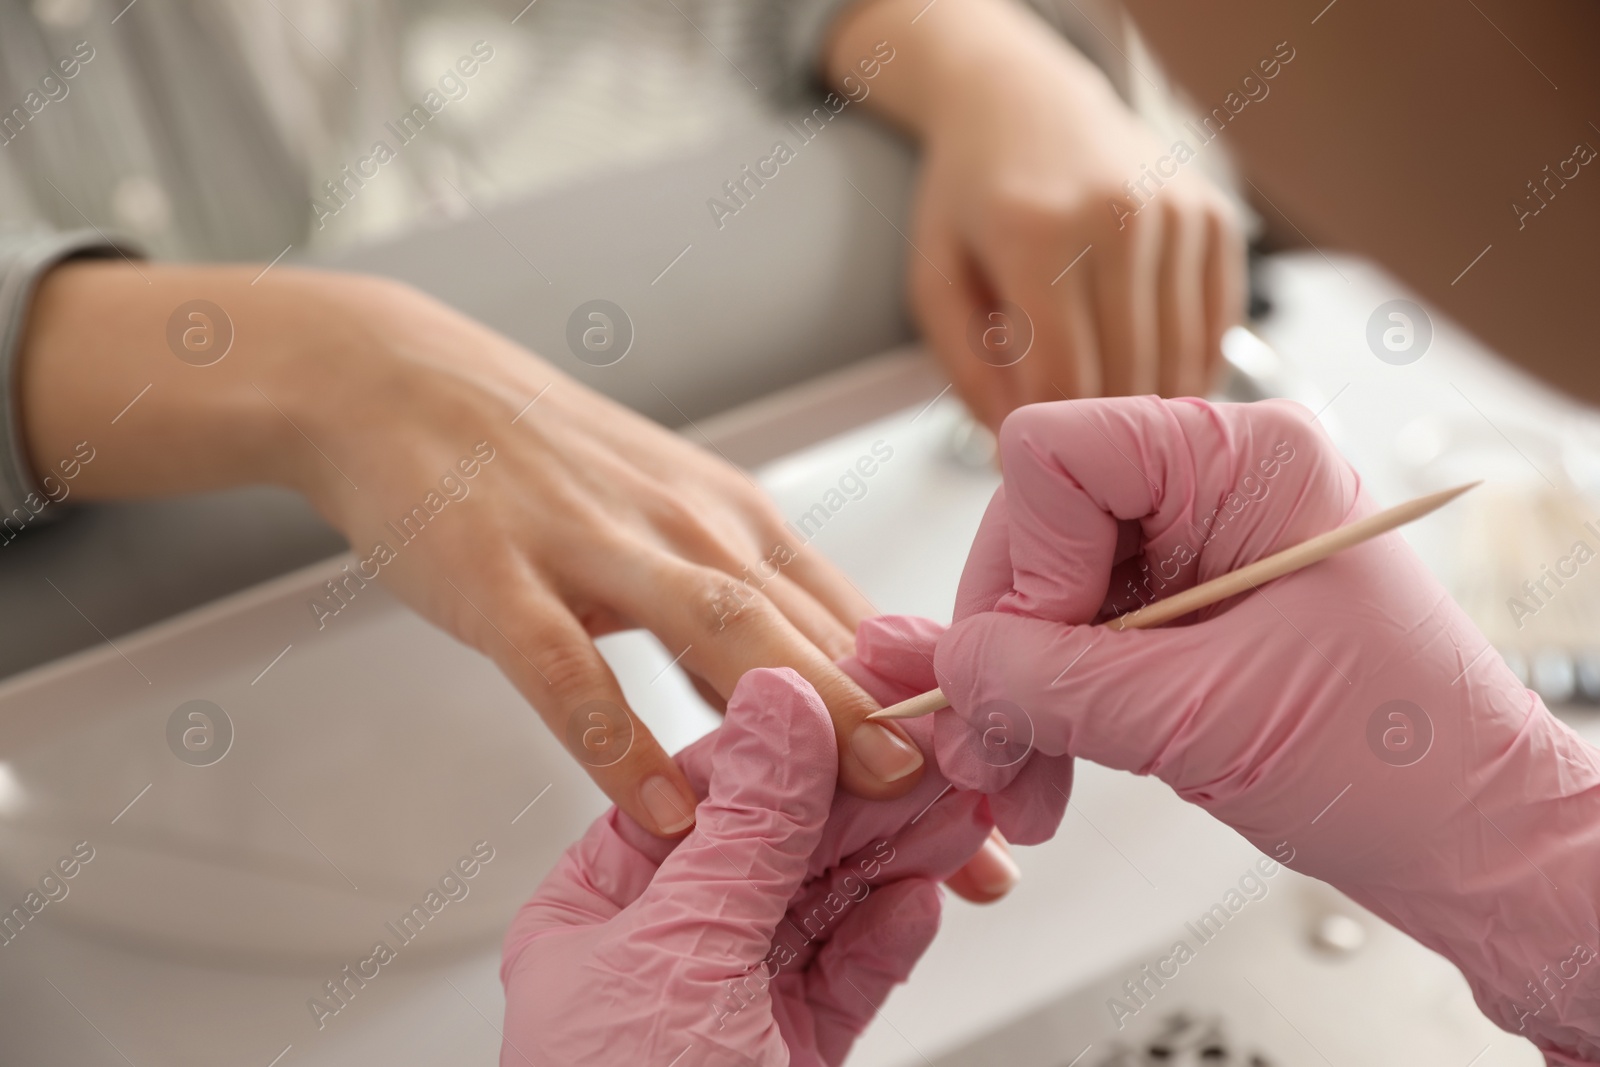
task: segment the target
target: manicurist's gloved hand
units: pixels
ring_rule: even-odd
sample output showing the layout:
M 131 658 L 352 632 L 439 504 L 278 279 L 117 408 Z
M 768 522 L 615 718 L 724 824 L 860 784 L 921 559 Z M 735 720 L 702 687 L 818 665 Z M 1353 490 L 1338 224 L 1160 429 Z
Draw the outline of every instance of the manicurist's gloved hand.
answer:
M 506 939 L 502 975 L 508 999 L 501 1064 L 828 1065 L 839 1064 L 892 987 L 905 979 L 936 931 L 940 907 L 938 881 L 956 873 L 992 831 L 984 797 L 954 790 L 932 768 L 911 794 L 893 801 L 867 801 L 837 791 L 834 729 L 817 693 L 791 669 L 747 673 L 733 694 L 725 724 L 676 758 L 701 801 L 695 830 L 676 844 L 653 836 L 614 807 L 569 850 L 514 921 Z M 930 726 L 918 723 L 908 732 L 929 745 Z
M 1002 843 L 1038 844 L 1052 837 L 1064 813 L 1072 784 L 1072 757 L 1046 757 L 1032 750 L 1032 728 L 1025 715 L 990 707 L 969 724 L 958 717 L 946 715 L 906 723 L 929 751 L 937 749 L 940 777 L 986 793 L 996 828 L 994 838 L 950 884 L 969 900 L 983 902 L 1004 895 L 1001 888 L 973 891 L 972 882 L 1011 860 Z M 937 687 L 934 667 L 937 643 L 946 628 L 934 621 L 912 616 L 881 616 L 863 621 L 857 632 L 857 655 L 839 664 L 885 707 Z
M 1396 532 L 1391 533 L 1162 629 L 1116 632 L 1089 624 L 1212 578 L 1376 510 L 1356 475 L 1300 407 L 1282 401 L 1240 406 L 1137 398 L 1040 404 L 1012 414 L 1000 435 L 1005 482 L 986 515 L 961 582 L 954 626 L 937 642 L 936 674 L 956 713 L 940 712 L 939 763 L 958 784 L 997 790 L 1037 757 L 1077 756 L 1159 778 L 1290 866 L 1328 882 L 1461 966 L 1485 1012 L 1504 1029 L 1531 1037 L 1553 1063 L 1600 1063 L 1600 758 L 1518 681 Z M 999 708 L 1019 707 L 1032 719 L 1035 753 L 1010 770 L 965 767 L 944 755 L 952 740 Z

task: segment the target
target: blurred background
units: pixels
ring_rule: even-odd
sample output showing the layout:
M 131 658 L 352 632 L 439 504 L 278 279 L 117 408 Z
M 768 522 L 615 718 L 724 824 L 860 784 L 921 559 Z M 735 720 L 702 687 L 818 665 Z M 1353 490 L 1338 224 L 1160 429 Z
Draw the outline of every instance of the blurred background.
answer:
M 165 258 L 296 263 L 398 276 L 504 333 L 596 388 L 753 468 L 793 520 L 876 440 L 897 449 L 881 480 L 816 539 L 883 608 L 947 618 L 960 563 L 996 478 L 991 438 L 966 415 L 916 341 L 903 294 L 915 153 L 903 138 L 848 108 L 735 217 L 719 219 L 708 203 L 815 105 L 816 88 L 793 58 L 802 33 L 774 7 L 689 0 L 540 0 L 502 4 L 19 0 L 0 9 L 0 92 L 19 100 L 31 81 L 24 41 L 54 56 L 81 40 L 139 96 L 102 95 L 28 131 L 33 162 L 0 148 L 0 223 L 105 227 Z M 497 940 L 508 916 L 602 801 L 493 668 L 376 591 L 327 635 L 311 627 L 304 599 L 347 560 L 344 542 L 299 498 L 270 488 L 88 507 L 7 546 L 0 565 L 0 903 L 19 899 L 69 840 L 96 848 L 69 895 L 0 952 L 0 1031 L 16 1062 L 489 1063 L 498 1046 Z M 1454 971 L 1348 902 L 1286 871 L 1230 947 L 1216 949 L 1127 1034 L 1111 1025 L 1102 1004 L 1187 917 L 1206 908 L 1253 862 L 1254 850 L 1145 780 L 1088 768 L 1061 837 L 1024 855 L 1017 899 L 990 913 L 952 904 L 946 935 L 859 1050 L 860 1064 L 1407 1063 L 1534 1064 L 1532 1050 L 1486 1024 Z M 1600 426 L 1592 412 L 1517 369 L 1375 263 L 1339 252 L 1272 215 L 1222 150 L 1202 159 L 1252 220 L 1251 322 L 1229 337 L 1226 399 L 1292 396 L 1314 411 L 1384 504 L 1477 477 L 1487 486 L 1408 535 L 1512 665 L 1590 738 L 1600 736 L 1599 628 Z M 304 1003 L 478 840 L 497 850 L 471 895 L 323 1030 Z M 1157 130 L 1178 130 L 1194 113 L 1119 9 L 1062 0 L 1038 5 Z M 716 722 L 653 639 L 629 633 L 603 643 L 630 697 L 668 748 L 686 743 Z M 625 360 L 598 366 L 568 340 L 574 314 L 595 300 L 617 308 L 633 339 Z M 210 764 L 185 763 L 167 741 L 174 708 L 204 700 L 229 740 Z M 114 167 L 46 170 L 31 164 L 91 140 L 116 146 Z M 397 128 L 430 90 L 449 102 L 412 137 Z M 397 148 L 373 178 L 340 186 L 380 139 Z M 172 129 L 142 129 L 153 100 L 178 116 Z M 235 95 L 185 91 L 200 83 L 249 86 Z M 244 219 L 228 206 L 241 195 L 264 206 Z M 440 84 L 470 54 L 478 73 Z

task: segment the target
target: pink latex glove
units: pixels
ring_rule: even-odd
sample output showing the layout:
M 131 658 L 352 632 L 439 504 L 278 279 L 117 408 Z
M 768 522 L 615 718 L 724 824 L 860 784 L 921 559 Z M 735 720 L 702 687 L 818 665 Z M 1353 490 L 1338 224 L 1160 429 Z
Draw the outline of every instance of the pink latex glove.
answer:
M 568 851 L 517 916 L 506 936 L 502 972 L 507 1004 L 501 1065 L 630 1063 L 686 1066 L 839 1064 L 893 986 L 904 980 L 938 928 L 940 881 L 960 869 L 993 829 L 984 796 L 956 791 L 933 768 L 908 796 L 892 801 L 868 801 L 835 791 L 838 758 L 830 718 L 815 691 L 790 669 L 752 671 L 737 684 L 723 726 L 675 757 L 701 800 L 694 830 L 680 842 L 659 840 L 613 807 Z M 912 738 L 931 748 L 931 725 L 913 725 Z M 879 683 L 877 695 L 900 698 Z
M 936 749 L 940 778 L 987 794 L 994 823 L 1007 841 L 1025 846 L 1050 840 L 1063 817 L 1072 785 L 1072 757 L 1045 757 L 1033 751 L 1031 723 L 1023 716 L 987 710 L 974 728 L 955 716 L 938 716 L 902 723 L 917 730 L 915 737 L 924 750 Z M 866 620 L 857 628 L 857 656 L 840 664 L 885 707 L 936 687 L 935 649 L 946 628 L 931 620 L 910 616 L 884 616 Z M 929 721 L 934 724 L 935 742 L 931 747 L 925 739 Z
M 937 674 L 958 715 L 976 725 L 992 701 L 1012 701 L 1032 717 L 1038 754 L 1078 756 L 1161 779 L 1287 865 L 1328 882 L 1459 965 L 1489 1018 L 1532 1039 L 1554 1064 L 1600 1063 L 1600 758 L 1526 690 L 1395 532 L 1162 629 L 1119 633 L 1086 625 L 1145 600 L 1164 597 L 1376 510 L 1357 477 L 1300 406 L 1284 402 L 1222 406 L 1147 398 L 1037 404 L 1010 415 L 1000 437 L 1005 482 L 986 515 L 961 582 L 955 624 L 937 644 Z M 944 756 L 964 724 L 942 711 L 938 761 L 958 784 L 994 790 L 1018 771 L 969 768 Z

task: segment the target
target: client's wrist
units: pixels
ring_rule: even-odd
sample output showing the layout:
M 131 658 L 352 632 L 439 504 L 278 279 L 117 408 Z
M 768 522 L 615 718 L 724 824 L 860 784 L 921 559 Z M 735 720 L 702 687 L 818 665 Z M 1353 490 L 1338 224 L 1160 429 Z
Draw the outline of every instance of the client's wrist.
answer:
M 828 81 L 837 87 L 879 40 L 894 48 L 894 60 L 886 64 L 863 104 L 924 140 L 952 135 L 971 118 L 992 120 L 997 109 L 1005 110 L 1053 96 L 1067 99 L 1116 97 L 1105 76 L 1034 13 L 1015 0 L 945 0 L 930 10 L 923 0 L 867 0 L 842 15 L 829 38 L 824 69 Z
M 345 440 L 381 405 L 395 369 L 393 338 L 404 335 L 407 312 L 401 284 L 377 277 L 291 268 L 277 273 L 251 310 L 262 328 L 253 346 L 250 382 L 254 444 L 246 461 L 251 479 L 295 488 L 321 506 L 327 497 L 350 485 L 342 469 L 350 464 Z

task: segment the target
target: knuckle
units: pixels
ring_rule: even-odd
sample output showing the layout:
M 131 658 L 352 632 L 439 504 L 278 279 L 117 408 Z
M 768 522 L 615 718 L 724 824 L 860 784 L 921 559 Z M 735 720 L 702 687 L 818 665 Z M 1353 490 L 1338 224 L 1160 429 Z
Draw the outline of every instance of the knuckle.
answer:
M 722 619 L 719 624 L 720 628 L 728 632 L 735 632 L 747 635 L 759 635 L 769 633 L 774 629 L 779 614 L 774 604 L 761 592 L 751 589 L 748 583 L 738 583 L 742 586 L 741 599 L 737 610 Z
M 709 525 L 703 517 L 703 510 L 690 505 L 682 496 L 672 493 L 660 493 L 649 503 L 652 525 L 677 543 L 698 543 L 711 540 L 713 536 Z
M 592 647 L 556 637 L 552 638 L 547 635 L 542 642 L 528 649 L 529 659 L 557 699 L 566 702 L 599 690 L 603 682 L 603 671 Z
M 685 602 L 695 605 L 693 620 L 697 628 L 704 633 L 717 633 L 725 628 L 730 617 L 738 615 L 742 610 L 745 594 L 741 584 L 730 576 L 719 571 L 706 569 L 697 571 L 686 583 Z
M 762 632 L 772 625 L 775 608 L 767 597 L 752 581 L 715 571 L 708 571 L 694 579 L 696 586 L 692 601 L 702 606 L 696 614 L 697 623 L 708 637 L 724 636 L 731 632 L 742 634 Z
M 991 205 L 989 211 L 989 228 L 1005 245 L 1024 248 L 1053 243 L 1070 235 L 1077 225 L 1080 210 L 1074 205 L 1029 195 L 1005 194 Z

